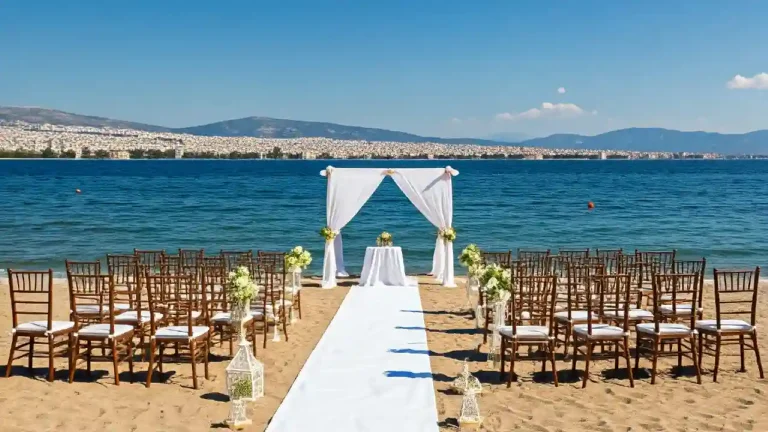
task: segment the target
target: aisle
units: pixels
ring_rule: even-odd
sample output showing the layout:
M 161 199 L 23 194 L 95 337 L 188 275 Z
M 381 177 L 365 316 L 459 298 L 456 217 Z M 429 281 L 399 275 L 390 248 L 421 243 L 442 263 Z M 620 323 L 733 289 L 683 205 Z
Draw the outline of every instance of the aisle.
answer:
M 397 287 L 371 288 L 355 287 L 350 290 L 336 315 L 307 361 L 268 427 L 266 432 L 423 432 L 438 431 L 436 406 L 426 336 L 423 317 L 418 287 Z M 265 371 L 268 386 L 269 371 Z

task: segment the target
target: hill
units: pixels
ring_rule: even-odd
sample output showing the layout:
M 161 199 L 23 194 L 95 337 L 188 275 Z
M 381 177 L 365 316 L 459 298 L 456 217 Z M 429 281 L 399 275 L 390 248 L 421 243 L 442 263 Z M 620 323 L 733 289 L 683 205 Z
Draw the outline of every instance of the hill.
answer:
M 153 132 L 168 132 L 170 129 L 158 126 L 93 116 L 80 115 L 56 110 L 34 107 L 0 107 L 0 121 L 21 121 L 33 124 L 48 124 L 66 126 L 99 127 L 104 127 L 139 130 Z

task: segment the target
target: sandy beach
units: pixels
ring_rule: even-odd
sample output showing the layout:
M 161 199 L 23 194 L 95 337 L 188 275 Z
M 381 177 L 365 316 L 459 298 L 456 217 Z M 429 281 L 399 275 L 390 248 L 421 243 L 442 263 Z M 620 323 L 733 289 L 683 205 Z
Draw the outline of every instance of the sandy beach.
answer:
M 703 384 L 697 385 L 693 376 L 674 377 L 671 372 L 675 359 L 660 359 L 660 378 L 656 385 L 650 385 L 648 372 L 636 371 L 636 387 L 632 389 L 622 373 L 618 380 L 612 375 L 613 361 L 593 361 L 590 382 L 585 390 L 580 389 L 580 382 L 568 376 L 569 363 L 558 361 L 561 387 L 551 385 L 551 375 L 538 373 L 540 363 L 520 362 L 517 368 L 520 378 L 509 390 L 499 379 L 498 369 L 486 362 L 485 346 L 480 354 L 474 350 L 478 340 L 473 319 L 466 310 L 466 295 L 463 288 L 445 289 L 422 277 L 420 283 L 441 430 L 454 430 L 461 403 L 461 396 L 450 393 L 450 383 L 460 371 L 464 358 L 469 359 L 470 369 L 485 385 L 479 400 L 481 413 L 485 418 L 482 430 L 498 432 L 514 430 L 529 431 L 719 431 L 768 430 L 768 416 L 763 409 L 768 403 L 768 380 L 759 380 L 753 353 L 747 352 L 747 373 L 738 373 L 738 351 L 729 346 L 722 361 L 719 383 L 712 383 L 712 358 L 705 357 Z M 127 382 L 127 365 L 121 365 L 121 386 L 114 387 L 110 363 L 94 363 L 94 378 L 89 380 L 84 371 L 78 372 L 74 385 L 66 382 L 66 359 L 58 358 L 56 379 L 52 384 L 45 381 L 46 359 L 35 359 L 35 377 L 28 376 L 23 360 L 17 361 L 12 378 L 0 378 L 0 419 L 4 431 L 201 431 L 221 428 L 229 410 L 224 388 L 225 347 L 212 349 L 211 380 L 201 380 L 200 390 L 191 389 L 189 364 L 167 364 L 165 382 L 155 381 L 149 390 L 140 382 L 146 375 L 146 363 L 137 363 L 136 384 Z M 289 329 L 290 341 L 275 343 L 270 341 L 266 350 L 259 348 L 258 358 L 266 364 L 266 396 L 249 406 L 249 414 L 255 424 L 246 430 L 262 431 L 274 413 L 347 293 L 347 287 L 329 290 L 316 289 L 317 280 L 305 281 L 305 316 Z M 0 359 L 7 360 L 11 319 L 7 285 L 5 281 L 0 286 Z M 67 289 L 64 281 L 57 281 L 55 303 L 56 317 L 67 318 Z M 758 312 L 761 324 L 768 319 L 768 298 L 763 284 Z M 713 311 L 712 297 L 705 297 L 705 311 Z M 761 335 L 760 346 L 764 353 L 768 353 L 765 335 Z M 584 365 L 581 360 L 576 368 L 581 371 Z M 650 366 L 648 361 L 641 360 L 641 366 Z

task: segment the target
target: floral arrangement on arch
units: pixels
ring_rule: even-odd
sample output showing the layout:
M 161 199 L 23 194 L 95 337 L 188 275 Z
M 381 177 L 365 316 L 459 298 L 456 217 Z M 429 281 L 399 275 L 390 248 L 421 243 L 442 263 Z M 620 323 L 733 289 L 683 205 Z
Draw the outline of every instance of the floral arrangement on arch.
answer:
M 337 233 L 327 225 L 320 230 L 320 235 L 324 237 L 326 241 L 332 241 L 336 237 Z
M 511 296 L 511 270 L 503 268 L 496 264 L 492 264 L 482 268 L 479 277 L 480 285 L 487 298 L 488 302 L 505 301 Z
M 311 264 L 312 260 L 310 252 L 306 250 L 304 250 L 302 246 L 296 246 L 290 251 L 286 254 L 285 258 L 285 262 L 286 268 L 292 271 L 298 270 L 305 269 Z
M 461 265 L 467 268 L 470 276 L 477 276 L 482 268 L 482 254 L 480 248 L 474 244 L 469 244 L 461 253 L 459 257 L 459 261 Z
M 393 239 L 391 234 L 385 231 L 380 234 L 377 238 L 376 243 L 378 247 L 392 246 L 393 244 Z
M 257 295 L 257 287 L 255 283 L 252 279 L 248 268 L 244 266 L 240 266 L 236 270 L 229 273 L 227 279 L 226 285 L 227 297 L 230 302 L 241 306 L 248 305 L 251 300 Z
M 444 239 L 446 241 L 451 242 L 455 241 L 456 237 L 456 232 L 454 228 L 452 227 L 448 227 L 446 228 L 441 228 L 438 235 Z

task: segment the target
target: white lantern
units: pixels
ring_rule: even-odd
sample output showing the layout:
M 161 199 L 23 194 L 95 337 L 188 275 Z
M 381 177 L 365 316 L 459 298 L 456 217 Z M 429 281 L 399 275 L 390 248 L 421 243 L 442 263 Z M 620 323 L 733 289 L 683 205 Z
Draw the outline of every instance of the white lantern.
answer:
M 247 342 L 242 328 L 243 322 L 243 317 L 247 317 L 249 311 L 241 305 L 234 305 L 232 313 L 232 323 L 239 337 L 239 343 L 238 350 L 226 369 L 227 380 L 227 390 L 231 401 L 252 401 L 264 395 L 264 369 L 263 364 L 252 355 L 251 344 Z
M 464 392 L 467 388 L 477 393 L 482 393 L 482 385 L 479 380 L 469 372 L 469 365 L 466 359 L 463 364 L 462 372 L 453 382 L 451 387 L 455 392 L 460 394 Z
M 247 418 L 246 413 L 245 401 L 241 400 L 232 400 L 231 403 L 230 413 L 226 423 L 229 428 L 237 430 L 242 429 L 252 424 L 251 420 Z
M 475 392 L 471 390 L 467 390 L 464 394 L 462 401 L 462 405 L 459 420 L 459 426 L 461 430 L 465 430 L 469 428 L 473 428 L 475 429 L 479 428 L 483 418 L 480 416 L 479 407 Z
M 506 302 L 504 299 L 493 303 L 492 307 L 493 309 L 493 322 L 492 335 L 489 346 L 488 358 L 488 362 L 492 363 L 493 367 L 497 367 L 501 357 L 500 346 L 501 348 L 501 336 L 498 330 L 505 325 Z

